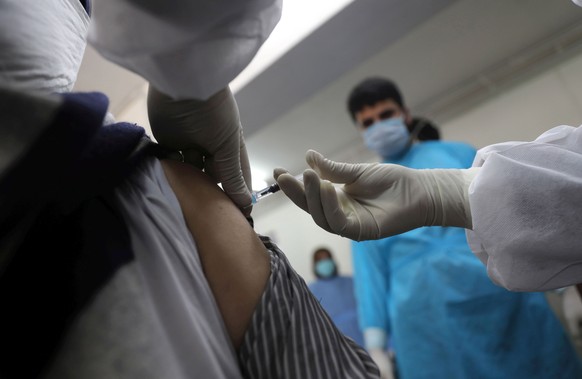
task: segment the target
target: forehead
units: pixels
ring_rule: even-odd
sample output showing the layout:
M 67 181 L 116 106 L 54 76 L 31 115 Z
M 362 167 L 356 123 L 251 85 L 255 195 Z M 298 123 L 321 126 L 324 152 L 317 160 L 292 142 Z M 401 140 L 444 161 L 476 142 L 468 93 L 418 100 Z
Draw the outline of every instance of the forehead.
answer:
M 391 99 L 382 100 L 370 106 L 366 106 L 356 113 L 356 121 L 360 121 L 367 118 L 374 118 L 383 112 L 387 110 L 402 111 L 399 105 L 395 101 Z
M 325 250 L 320 250 L 315 253 L 315 259 L 318 259 L 331 257 L 331 253 L 329 251 Z

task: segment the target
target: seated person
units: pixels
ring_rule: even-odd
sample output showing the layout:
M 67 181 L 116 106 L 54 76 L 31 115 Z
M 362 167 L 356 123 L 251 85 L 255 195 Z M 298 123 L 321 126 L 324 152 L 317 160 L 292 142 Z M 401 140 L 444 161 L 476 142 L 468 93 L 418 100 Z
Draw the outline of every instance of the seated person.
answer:
M 4 306 L 0 316 L 0 355 L 0 377 L 87 378 L 180 378 L 191 377 L 218 378 L 379 377 L 377 367 L 361 347 L 339 332 L 301 278 L 294 271 L 281 251 L 268 238 L 257 235 L 243 214 L 212 180 L 193 166 L 166 159 L 138 126 L 126 123 L 102 125 L 107 109 L 107 97 L 94 93 L 42 96 L 0 87 L 0 122 L 4 155 L 0 175 L 1 210 L 0 215 L 0 300 Z
M 146 136 L 143 128 L 129 123 L 104 122 L 109 100 L 101 93 L 67 93 L 73 88 L 83 53 L 89 22 L 87 1 L 53 0 L 0 3 L 0 209 L 0 378 L 213 378 L 378 377 L 378 370 L 362 348 L 340 334 L 279 250 L 268 239 L 259 237 L 236 205 L 200 171 L 180 163 L 159 161 L 166 154 Z M 225 126 L 205 120 L 204 125 L 213 131 Z
M 308 289 L 306 283 L 292 268 L 284 255 L 268 237 L 258 236 L 242 214 L 216 184 L 194 167 L 179 162 L 164 160 L 162 165 L 167 178 L 183 210 L 186 222 L 196 242 L 205 274 L 214 295 L 232 341 L 238 352 L 244 377 L 294 378 L 309 377 L 309 372 L 319 378 L 373 377 L 377 375 L 376 368 L 363 349 L 340 332 Z
M 351 338 L 361 346 L 364 346 L 364 339 L 358 323 L 357 305 L 354 290 L 354 286 L 353 277 L 346 275 L 340 275 L 336 261 L 331 251 L 325 247 L 320 247 L 315 250 L 312 255 L 312 268 L 316 279 L 308 283 L 308 287 L 321 304 L 336 325 L 343 333 Z

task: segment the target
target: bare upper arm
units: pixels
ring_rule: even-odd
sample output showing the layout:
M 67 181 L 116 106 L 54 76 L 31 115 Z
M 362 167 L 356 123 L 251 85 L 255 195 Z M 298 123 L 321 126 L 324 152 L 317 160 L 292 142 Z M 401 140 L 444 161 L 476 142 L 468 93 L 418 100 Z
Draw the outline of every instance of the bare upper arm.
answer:
M 181 206 L 187 224 L 193 236 L 199 252 L 205 274 L 234 344 L 238 349 L 256 306 L 260 299 L 270 274 L 270 259 L 266 249 L 245 217 L 236 206 L 212 179 L 198 169 L 188 164 L 164 159 L 162 165 L 167 178 Z

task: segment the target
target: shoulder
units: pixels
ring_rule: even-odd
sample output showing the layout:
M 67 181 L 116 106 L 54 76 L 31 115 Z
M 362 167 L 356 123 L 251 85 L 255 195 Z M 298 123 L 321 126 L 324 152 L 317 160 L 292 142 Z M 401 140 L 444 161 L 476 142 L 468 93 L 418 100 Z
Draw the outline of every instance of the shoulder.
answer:
M 458 159 L 462 166 L 467 167 L 471 166 L 475 158 L 477 151 L 475 147 L 469 144 L 464 142 L 454 141 L 445 141 L 444 143 L 448 146 L 447 150 L 450 151 L 453 156 Z
M 419 149 L 442 149 L 440 150 L 449 149 L 471 151 L 475 152 L 476 148 L 466 142 L 458 141 L 436 140 L 431 141 L 423 141 L 414 145 Z
M 448 141 L 439 141 L 426 141 L 415 144 L 411 150 L 412 158 L 416 165 L 412 168 L 461 168 L 470 167 L 476 154 L 476 149 L 472 146 L 464 142 Z
M 466 151 L 475 153 L 477 149 L 473 146 L 465 142 L 457 141 L 438 141 L 444 146 L 445 146 L 453 148 L 460 151 Z

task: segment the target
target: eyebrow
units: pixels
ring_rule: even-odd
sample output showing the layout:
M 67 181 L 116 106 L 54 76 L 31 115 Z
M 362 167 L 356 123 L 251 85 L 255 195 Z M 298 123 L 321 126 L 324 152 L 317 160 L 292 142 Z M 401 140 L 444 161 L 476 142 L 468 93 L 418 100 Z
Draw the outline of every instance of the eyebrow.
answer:
M 397 111 L 393 109 L 386 109 L 378 114 L 378 119 L 383 120 L 390 118 Z M 361 121 L 361 125 L 365 128 L 369 127 L 370 126 L 375 123 L 374 122 L 375 118 L 367 118 Z

